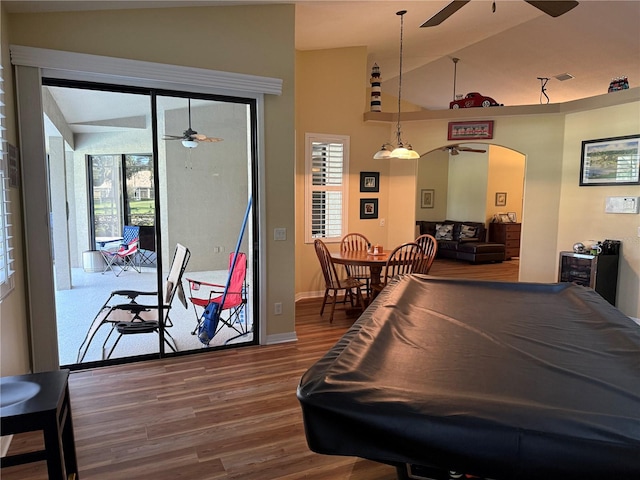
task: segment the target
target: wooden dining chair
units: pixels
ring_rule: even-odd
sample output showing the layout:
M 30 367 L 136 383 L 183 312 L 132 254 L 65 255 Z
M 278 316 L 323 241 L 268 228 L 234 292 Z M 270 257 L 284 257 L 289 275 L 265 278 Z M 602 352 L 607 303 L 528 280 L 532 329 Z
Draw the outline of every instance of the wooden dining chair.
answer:
M 363 284 L 359 281 L 351 277 L 341 279 L 337 273 L 336 269 L 328 249 L 322 240 L 316 239 L 314 242 L 315 249 L 318 257 L 325 282 L 325 291 L 320 314 L 322 317 L 325 307 L 331 295 L 332 300 L 330 317 L 329 321 L 332 322 L 338 295 L 344 291 L 344 296 L 341 303 L 346 304 L 348 298 L 352 307 L 364 306 L 361 290 Z
M 425 265 L 427 258 L 421 246 L 414 242 L 410 242 L 398 246 L 390 253 L 382 273 L 380 284 L 375 286 L 372 292 L 374 299 L 378 294 L 394 276 L 415 273 L 421 273 L 426 269 Z
M 340 248 L 341 252 L 352 251 L 367 251 L 370 244 L 369 240 L 362 234 L 358 233 L 349 233 L 342 238 Z M 367 299 L 369 299 L 371 295 L 371 289 L 370 284 L 371 276 L 369 266 L 345 265 L 347 275 L 358 280 L 364 284 L 364 289 Z
M 427 260 L 423 263 L 423 271 L 414 273 L 419 273 L 428 274 L 437 253 L 438 244 L 436 239 L 431 235 L 427 234 L 423 234 L 416 238 L 415 243 L 421 246 L 423 250 Z

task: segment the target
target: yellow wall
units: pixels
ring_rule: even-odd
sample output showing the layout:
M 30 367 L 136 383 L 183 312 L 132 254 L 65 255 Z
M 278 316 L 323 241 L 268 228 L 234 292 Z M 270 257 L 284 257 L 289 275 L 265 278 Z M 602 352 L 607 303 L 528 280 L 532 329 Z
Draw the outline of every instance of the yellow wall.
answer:
M 581 146 L 583 140 L 592 140 L 640 133 L 640 110 L 639 103 L 632 103 L 598 110 L 567 115 L 563 151 L 563 164 L 561 180 L 561 196 L 559 208 L 559 227 L 556 251 L 570 251 L 575 242 L 591 239 L 599 240 L 613 239 L 622 241 L 622 255 L 619 264 L 617 307 L 625 313 L 636 318 L 640 318 L 640 240 L 638 229 L 640 225 L 640 214 L 604 214 L 606 196 L 640 196 L 640 186 L 579 186 Z
M 377 171 L 381 173 L 380 192 L 388 190 L 388 162 L 374 161 L 372 157 L 389 135 L 389 128 L 386 123 L 374 124 L 363 122 L 362 114 L 369 104 L 368 90 L 369 78 L 366 61 L 366 49 L 362 47 L 314 51 L 297 52 L 296 59 L 296 281 L 296 292 L 298 298 L 324 292 L 324 286 L 313 244 L 304 244 L 304 180 L 305 164 L 304 137 L 305 133 L 350 135 L 349 210 L 348 226 L 350 231 L 362 233 L 373 242 L 385 243 L 388 226 L 380 227 L 378 220 L 359 220 L 359 198 L 374 198 L 373 194 L 361 195 L 359 191 L 360 171 Z M 379 218 L 389 218 L 388 204 L 381 200 L 387 196 L 382 194 L 374 196 L 379 198 Z M 330 243 L 329 248 L 333 250 L 338 246 Z
M 267 335 L 287 334 L 294 331 L 294 236 L 289 234 L 287 242 L 275 242 L 269 232 L 278 226 L 294 232 L 294 89 L 295 64 L 294 32 L 295 10 L 293 5 L 265 5 L 261 6 L 210 7 L 26 14 L 3 15 L 3 64 L 6 73 L 11 71 L 8 61 L 8 45 L 13 44 L 91 54 L 279 78 L 283 79 L 283 91 L 281 96 L 265 95 L 264 109 L 265 129 L 265 162 L 271 174 L 266 173 L 266 244 L 260 254 L 266 255 L 266 285 L 262 286 L 267 305 L 282 301 L 283 315 L 272 316 L 273 309 L 267 308 Z M 8 312 L 3 302 L 2 348 L 2 373 L 21 373 L 28 370 L 23 358 L 14 363 L 13 358 L 26 355 L 24 298 L 13 294 L 18 304 Z M 17 355 L 10 355 L 12 350 L 4 345 L 16 345 Z M 11 316 L 11 325 L 4 326 L 6 316 Z M 13 99 L 12 86 L 6 97 Z
M 637 319 L 640 315 L 638 279 L 639 259 L 637 234 L 638 216 L 612 216 L 603 214 L 603 200 L 607 191 L 623 192 L 623 187 L 577 187 L 581 139 L 632 134 L 640 131 L 640 100 L 614 107 L 606 107 L 607 101 L 596 99 L 584 107 L 589 109 L 577 114 L 547 113 L 491 117 L 491 109 L 481 111 L 482 119 L 495 120 L 494 138 L 488 143 L 514 150 L 525 156 L 524 202 L 519 220 L 523 222 L 520 265 L 520 280 L 532 282 L 557 282 L 558 253 L 574 244 L 573 238 L 618 238 L 624 241 L 618 289 L 618 307 L 626 314 Z M 419 194 L 415 178 L 394 170 L 394 161 L 373 161 L 371 156 L 381 143 L 394 138 L 395 122 L 386 122 L 386 130 L 376 121 L 362 123 L 362 115 L 347 110 L 348 106 L 366 105 L 361 111 L 368 111 L 368 104 L 362 98 L 367 96 L 368 74 L 364 48 L 309 52 L 297 52 L 296 132 L 298 141 L 297 158 L 297 199 L 300 206 L 304 158 L 300 143 L 306 131 L 327 131 L 331 133 L 351 135 L 352 157 L 350 199 L 351 216 L 349 231 L 363 231 L 389 246 L 389 238 L 397 239 L 414 235 L 413 224 L 416 217 L 416 207 L 393 211 L 393 223 L 402 230 L 402 234 L 385 232 L 392 222 L 388 221 L 386 227 L 351 221 L 358 210 L 352 199 L 359 196 L 358 185 L 353 179 L 359 169 L 381 171 L 380 217 L 390 219 L 389 204 L 414 205 Z M 417 152 L 429 152 L 450 143 L 447 139 L 448 121 L 467 117 L 452 111 L 445 111 L 432 120 L 402 120 L 403 137 Z M 312 249 L 302 243 L 302 210 L 297 209 L 296 296 L 300 298 L 320 290 L 319 271 Z M 590 200 L 575 203 L 576 191 Z M 579 224 L 585 235 L 573 234 Z M 406 202 L 396 195 L 411 196 L 411 202 Z M 516 207 L 508 204 L 506 211 L 518 211 Z M 631 195 L 635 187 L 619 194 Z
M 491 145 L 488 150 L 489 170 L 487 191 L 486 217 L 489 222 L 495 213 L 515 212 L 518 223 L 522 221 L 522 211 L 524 188 L 525 158 L 522 154 L 500 147 Z M 505 206 L 495 206 L 495 199 L 497 191 L 507 193 L 507 201 Z

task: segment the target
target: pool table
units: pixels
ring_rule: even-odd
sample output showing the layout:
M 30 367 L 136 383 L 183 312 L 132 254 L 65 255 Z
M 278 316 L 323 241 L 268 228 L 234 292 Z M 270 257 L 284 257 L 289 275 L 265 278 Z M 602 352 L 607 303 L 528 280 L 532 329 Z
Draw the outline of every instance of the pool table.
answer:
M 297 390 L 309 448 L 321 454 L 355 456 L 394 465 L 401 474 L 409 465 L 449 475 L 450 471 L 499 480 L 640 479 L 640 326 L 587 287 L 567 283 L 547 284 L 463 280 L 412 275 L 392 281 L 339 341 L 302 376 Z M 416 475 L 407 478 L 441 478 Z

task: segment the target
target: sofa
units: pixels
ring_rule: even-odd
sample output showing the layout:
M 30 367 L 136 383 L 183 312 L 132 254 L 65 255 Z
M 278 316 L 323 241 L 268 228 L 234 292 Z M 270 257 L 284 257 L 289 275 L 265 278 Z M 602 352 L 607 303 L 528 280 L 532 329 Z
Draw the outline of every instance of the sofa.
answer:
M 485 224 L 481 222 L 445 220 L 443 221 L 416 221 L 416 233 L 423 234 L 430 234 L 436 238 L 438 245 L 437 258 L 450 258 L 465 261 L 472 263 L 499 262 L 504 261 L 505 249 L 504 244 L 486 242 L 487 232 Z

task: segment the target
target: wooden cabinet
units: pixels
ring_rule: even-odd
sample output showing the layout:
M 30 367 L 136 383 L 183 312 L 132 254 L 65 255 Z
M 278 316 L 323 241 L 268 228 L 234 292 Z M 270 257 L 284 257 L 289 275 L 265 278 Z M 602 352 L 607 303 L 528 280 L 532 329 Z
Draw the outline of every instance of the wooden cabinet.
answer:
M 592 288 L 611 304 L 615 306 L 617 288 L 618 266 L 618 262 L 619 256 L 614 254 L 606 255 L 600 255 L 580 254 L 572 252 L 560 252 L 559 272 L 558 279 L 559 282 L 569 282 L 574 283 Z
M 519 257 L 520 253 L 521 223 L 489 223 L 489 236 L 488 241 L 492 243 L 500 243 L 505 245 L 505 260 L 508 260 L 513 257 Z

